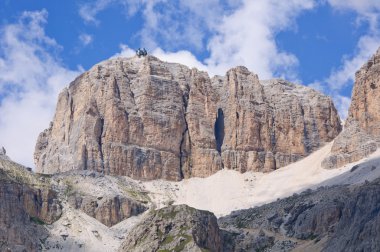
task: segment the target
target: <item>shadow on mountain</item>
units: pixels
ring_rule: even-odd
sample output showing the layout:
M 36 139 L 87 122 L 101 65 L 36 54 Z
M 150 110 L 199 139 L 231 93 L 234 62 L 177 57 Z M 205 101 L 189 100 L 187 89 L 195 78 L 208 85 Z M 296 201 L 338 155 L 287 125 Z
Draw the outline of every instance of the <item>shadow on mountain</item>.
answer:
M 380 205 L 380 157 L 353 166 L 350 170 L 338 176 L 322 182 L 314 186 L 315 190 L 309 189 L 289 197 L 258 207 L 236 211 L 218 220 L 220 226 L 226 230 L 237 233 L 240 240 L 235 240 L 234 250 L 245 249 L 250 247 L 242 248 L 240 244 L 249 244 L 252 239 L 252 233 L 261 234 L 273 238 L 273 243 L 269 245 L 273 250 L 278 249 L 286 251 L 296 248 L 302 251 L 380 251 Z

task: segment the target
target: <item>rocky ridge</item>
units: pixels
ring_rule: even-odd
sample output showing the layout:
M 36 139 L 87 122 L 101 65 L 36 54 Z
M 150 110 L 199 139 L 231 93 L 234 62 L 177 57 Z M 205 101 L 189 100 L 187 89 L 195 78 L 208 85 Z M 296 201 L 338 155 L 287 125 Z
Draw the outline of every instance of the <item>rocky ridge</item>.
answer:
M 220 170 L 224 167 L 242 172 L 251 171 L 272 171 L 306 156 L 326 143 L 334 139 L 341 129 L 340 121 L 331 99 L 309 88 L 280 80 L 260 81 L 257 75 L 250 72 L 244 67 L 237 67 L 228 71 L 224 77 L 218 76 L 209 79 L 208 74 L 182 65 L 163 62 L 151 55 L 144 58 L 117 58 L 102 62 L 80 76 L 60 94 L 54 119 L 49 128 L 40 134 L 35 151 L 35 160 L 38 173 L 56 173 L 71 170 L 91 170 L 113 175 L 124 175 L 137 179 L 159 179 L 178 180 L 191 177 L 206 177 Z
M 157 210 L 152 212 L 131 231 L 118 251 L 195 251 L 221 251 L 223 244 L 221 233 L 218 226 L 216 217 L 210 212 L 199 210 L 183 205 L 171 206 Z
M 35 174 L 27 168 L 11 161 L 4 153 L 0 157 L 0 251 L 43 251 L 50 250 L 57 251 L 69 245 L 75 251 L 92 248 L 88 241 L 79 239 L 72 234 L 78 235 L 78 231 L 85 226 L 79 227 L 75 224 L 74 219 L 83 214 L 93 218 L 98 222 L 110 227 L 142 213 L 147 210 L 150 205 L 149 199 L 134 181 L 123 178 L 105 177 L 104 175 L 88 171 L 80 171 L 62 174 L 53 176 L 49 175 Z M 116 233 L 120 236 L 126 230 L 122 229 Z M 94 238 L 99 237 L 98 231 L 94 230 Z M 71 213 L 77 211 L 73 218 Z M 83 224 L 89 226 L 89 221 Z
M 352 94 L 352 99 L 347 120 L 346 119 L 345 128 L 341 134 L 335 139 L 331 151 L 331 156 L 325 159 L 322 165 L 326 168 L 336 168 L 349 163 L 357 161 L 376 151 L 380 142 L 380 114 L 379 110 L 380 106 L 380 48 L 373 57 L 356 72 L 355 78 L 355 82 Z
M 49 184 L 44 177 L 38 177 L 32 176 L 26 168 L 13 162 L 5 155 L 5 150 L 0 156 L 0 197 L 1 201 L 0 208 L 0 251 L 40 251 L 41 247 L 41 241 L 47 237 L 48 233 L 42 225 L 54 223 L 62 215 L 62 207 L 55 191 L 51 189 Z
M 345 185 L 329 187 L 321 187 L 314 191 L 308 190 L 292 196 L 260 207 L 237 211 L 228 216 L 218 219 L 220 227 L 230 232 L 235 232 L 240 237 L 233 251 L 252 251 L 249 247 L 252 243 L 252 238 L 248 234 L 260 231 L 270 237 L 272 242 L 264 244 L 262 248 L 269 251 L 378 251 L 380 244 L 377 238 L 380 232 L 379 225 L 379 206 L 380 202 L 379 193 L 380 180 L 378 179 L 372 182 L 354 186 Z

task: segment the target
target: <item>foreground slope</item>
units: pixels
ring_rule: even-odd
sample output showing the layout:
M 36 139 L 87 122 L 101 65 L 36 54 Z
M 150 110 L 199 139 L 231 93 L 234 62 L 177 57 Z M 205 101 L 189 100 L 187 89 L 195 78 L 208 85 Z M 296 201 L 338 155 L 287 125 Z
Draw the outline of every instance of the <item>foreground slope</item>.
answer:
M 56 176 L 48 176 L 34 173 L 23 166 L 13 162 L 7 157 L 0 154 L 0 251 L 115 251 L 119 246 L 125 234 L 138 220 L 142 214 L 149 206 L 149 200 L 136 183 L 125 178 L 108 177 L 92 172 L 82 172 L 61 174 Z
M 314 191 L 310 190 L 300 194 L 259 207 L 246 210 L 237 211 L 218 220 L 221 227 L 240 236 L 233 251 L 253 251 L 251 234 L 259 231 L 272 238 L 270 242 L 265 244 L 261 249 L 271 248 L 275 251 L 287 251 L 291 250 L 298 251 L 380 251 L 380 242 L 378 238 L 380 234 L 380 179 L 354 186 L 343 185 L 326 188 L 322 187 Z M 377 165 L 376 169 L 380 169 Z
M 80 76 L 60 94 L 54 119 L 49 129 L 40 134 L 35 151 L 35 160 L 38 173 L 54 173 L 72 170 L 93 170 L 113 175 L 125 175 L 133 178 L 153 180 L 161 178 L 171 180 L 178 180 L 191 177 L 205 177 L 215 173 L 224 167 L 242 172 L 251 171 L 271 171 L 305 157 L 333 139 L 341 130 L 340 121 L 331 99 L 312 89 L 280 80 L 259 81 L 258 76 L 250 72 L 244 67 L 237 67 L 228 71 L 224 77 L 209 78 L 208 74 L 182 65 L 163 62 L 151 55 L 144 58 L 117 58 L 102 62 Z
M 276 200 L 272 203 L 249 209 L 236 211 L 217 220 L 213 213 L 196 209 L 183 205 L 170 206 L 171 201 L 157 210 L 154 199 L 150 198 L 142 183 L 124 177 L 106 176 L 96 172 L 86 171 L 79 171 L 50 176 L 42 176 L 33 173 L 7 159 L 0 159 L 1 188 L 0 240 L 1 250 L 22 251 L 118 251 L 268 251 L 378 251 L 380 195 L 379 153 L 374 153 L 378 156 L 364 160 L 354 166 L 348 166 L 346 172 L 322 181 L 319 185 L 313 184 L 314 190 L 308 190 L 290 197 Z M 144 213 L 131 211 L 131 209 L 143 209 L 149 207 Z M 203 189 L 191 193 L 206 194 Z M 219 200 L 229 200 L 223 196 L 221 191 Z M 121 202 L 129 202 L 131 207 L 121 204 Z M 111 222 L 118 216 L 117 225 Z M 202 181 L 210 179 L 192 178 Z M 250 188 L 251 192 L 255 193 L 255 188 Z M 243 175 L 235 171 L 228 172 Z M 362 181 L 367 178 L 374 181 Z M 244 206 L 236 204 L 239 208 Z

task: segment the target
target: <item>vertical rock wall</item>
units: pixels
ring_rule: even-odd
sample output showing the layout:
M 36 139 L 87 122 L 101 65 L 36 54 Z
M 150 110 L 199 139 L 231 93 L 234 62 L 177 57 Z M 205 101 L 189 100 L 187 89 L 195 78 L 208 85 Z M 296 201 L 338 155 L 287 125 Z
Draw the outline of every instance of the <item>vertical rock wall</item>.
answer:
M 335 168 L 361 159 L 377 150 L 377 147 L 380 142 L 380 49 L 372 58 L 357 71 L 348 118 L 347 118 L 344 131 L 335 139 L 330 156 L 323 161 L 322 165 L 326 168 Z
M 188 68 L 182 65 L 163 62 L 152 56 L 141 58 L 118 58 L 102 62 L 80 76 L 59 95 L 56 113 L 50 128 L 41 133 L 36 145 L 35 160 L 38 173 L 54 173 L 72 170 L 96 170 L 106 174 L 125 175 L 139 179 L 162 179 L 177 180 L 195 176 L 206 177 L 225 167 L 243 172 L 250 170 L 257 171 L 270 171 L 286 165 L 309 154 L 334 138 L 341 130 L 338 116 L 331 99 L 311 89 L 279 80 L 260 82 L 258 77 L 243 67 L 234 68 L 228 71 L 225 77 L 217 76 L 210 79 L 207 73 Z

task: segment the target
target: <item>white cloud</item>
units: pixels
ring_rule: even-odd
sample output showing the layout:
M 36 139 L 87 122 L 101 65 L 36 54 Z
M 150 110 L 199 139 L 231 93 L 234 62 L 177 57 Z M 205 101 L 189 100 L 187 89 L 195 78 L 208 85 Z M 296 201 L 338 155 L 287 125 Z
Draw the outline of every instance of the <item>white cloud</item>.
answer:
M 99 22 L 96 18 L 97 13 L 103 10 L 111 4 L 114 0 L 98 0 L 92 3 L 82 5 L 79 9 L 79 14 L 86 22 L 91 23 L 98 24 Z
M 90 44 L 90 42 L 91 44 L 93 40 L 93 36 L 89 34 L 85 33 L 83 33 L 79 35 L 79 39 L 83 46 L 86 46 Z
M 206 33 L 220 21 L 224 14 L 224 10 L 221 4 L 222 0 L 208 0 L 210 1 L 196 0 L 192 1 L 182 0 L 169 1 L 165 0 L 99 0 L 82 5 L 79 11 L 80 16 L 87 22 L 98 24 L 101 22 L 97 19 L 97 14 L 112 4 L 117 4 L 124 7 L 127 17 L 133 16 L 140 10 L 139 14 L 144 21 L 139 35 L 143 43 L 148 49 L 155 49 L 158 45 L 157 41 L 163 42 L 171 49 L 177 49 L 184 45 L 190 46 L 194 49 L 199 50 L 203 48 Z M 237 1 L 232 1 L 227 5 L 236 6 Z
M 152 55 L 153 55 L 164 61 L 178 63 L 185 65 L 192 68 L 193 67 L 203 71 L 209 71 L 208 67 L 196 59 L 196 58 L 193 54 L 188 51 L 183 50 L 175 52 L 166 52 L 160 48 L 156 48 L 152 53 Z
M 204 47 L 207 33 L 213 32 L 216 26 L 221 21 L 226 11 L 222 8 L 219 0 L 201 1 L 203 0 L 187 1 L 183 0 L 173 1 L 145 1 L 145 4 L 141 6 L 143 15 L 145 22 L 140 34 L 142 42 L 149 48 L 152 49 L 156 47 L 160 44 L 164 44 L 167 49 L 176 50 L 184 46 L 189 47 L 194 50 L 202 50 Z
M 353 56 L 344 56 L 342 64 L 337 70 L 333 70 L 329 76 L 326 81 L 329 86 L 330 90 L 338 91 L 346 86 L 351 84 L 355 79 L 355 74 L 358 69 L 370 58 L 376 51 L 379 47 L 380 43 L 380 36 L 377 34 L 373 34 L 371 35 L 366 35 L 360 38 L 355 52 Z
M 191 68 L 194 67 L 200 70 L 204 71 L 208 71 L 208 70 L 207 66 L 202 63 L 196 59 L 196 58 L 193 54 L 188 51 L 167 52 L 161 49 L 161 48 L 157 48 L 150 52 L 151 56 L 152 55 L 160 59 L 160 60 L 169 62 L 173 63 L 177 63 L 185 65 Z M 120 44 L 121 52 L 116 54 L 111 58 L 116 57 L 131 57 L 135 55 L 135 50 L 134 50 L 130 48 L 126 45 L 122 44 L 121 46 Z
M 327 2 L 333 9 L 344 12 L 347 11 L 356 13 L 357 17 L 357 24 L 361 25 L 364 21 L 369 26 L 365 34 L 359 38 L 355 49 L 351 54 L 343 55 L 341 65 L 335 69 L 332 69 L 330 75 L 323 80 L 316 81 L 308 86 L 313 87 L 330 95 L 333 99 L 336 107 L 342 119 L 345 120 L 347 116 L 350 103 L 350 98 L 340 94 L 342 90 L 352 85 L 355 80 L 355 72 L 360 69 L 362 65 L 366 63 L 376 51 L 380 45 L 379 16 L 380 18 L 380 1 L 376 0 L 327 0 Z
M 5 25 L 0 28 L 0 139 L 0 145 L 7 149 L 7 153 L 12 159 L 25 165 L 33 167 L 33 156 L 34 148 L 38 134 L 48 126 L 53 117 L 58 93 L 80 72 L 66 69 L 61 63 L 50 54 L 49 51 L 59 50 L 59 45 L 45 34 L 44 27 L 47 17 L 47 12 L 44 10 L 33 12 L 24 12 L 19 19 L 17 23 Z
M 132 49 L 127 46 L 128 45 L 121 44 L 120 46 L 121 52 L 116 54 L 113 57 L 112 55 L 112 59 L 114 57 L 131 57 L 135 55 L 135 50 Z
M 359 39 L 355 50 L 352 55 L 343 55 L 342 65 L 337 70 L 333 70 L 327 81 L 330 86 L 333 90 L 339 89 L 343 87 L 354 80 L 355 73 L 377 50 L 380 44 L 379 18 L 380 18 L 380 0 L 328 0 L 328 3 L 335 9 L 343 11 L 352 11 L 357 13 L 359 21 L 368 23 L 369 27 L 366 34 Z
M 352 10 L 362 15 L 366 15 L 370 13 L 374 13 L 380 11 L 380 1 L 376 0 L 328 0 L 328 3 L 334 8 L 342 10 Z
M 164 1 L 160 0 L 154 1 L 146 0 L 136 1 L 118 1 L 128 7 L 132 8 L 135 12 L 140 7 L 145 21 L 140 34 L 142 42 L 147 48 L 163 57 L 175 58 L 176 62 L 180 60 L 179 56 L 187 58 L 183 62 L 191 62 L 193 66 L 198 65 L 202 70 L 207 70 L 212 74 L 224 74 L 228 69 L 237 65 L 244 65 L 257 74 L 262 78 L 279 77 L 285 77 L 292 80 L 297 79 L 295 68 L 299 62 L 295 56 L 279 49 L 275 41 L 275 37 L 278 32 L 292 28 L 296 25 L 295 21 L 299 14 L 314 7 L 314 0 L 301 0 L 279 1 L 272 0 L 240 1 L 229 1 L 230 8 L 226 8 L 225 3 L 219 0 L 207 1 Z M 201 63 L 188 51 L 180 50 L 181 46 L 186 44 L 186 48 L 193 47 L 197 49 L 207 46 L 210 56 Z M 165 48 L 171 51 L 179 51 L 175 53 L 160 52 L 158 48 Z
M 216 35 L 209 41 L 208 47 L 211 53 L 210 58 L 206 61 L 211 68 L 216 72 L 221 73 L 231 67 L 238 65 L 245 65 L 252 71 L 259 74 L 260 78 L 269 78 L 275 75 L 285 75 L 284 77 L 296 78 L 293 69 L 298 63 L 297 57 L 285 51 L 281 51 L 278 47 L 275 41 L 275 37 L 278 32 L 289 29 L 295 25 L 295 20 L 301 12 L 313 8 L 314 4 L 312 0 L 293 0 L 285 1 L 263 0 L 252 1 L 246 0 L 241 7 L 230 15 L 224 17 L 223 22 L 218 26 Z
M 318 81 L 316 81 L 314 82 L 307 85 L 307 86 L 316 90 L 320 92 L 324 92 L 325 90 L 325 89 L 322 83 Z
M 336 108 L 339 114 L 341 119 L 344 120 L 347 118 L 348 112 L 350 106 L 351 100 L 349 97 L 347 97 L 337 94 L 336 94 L 332 96 Z

